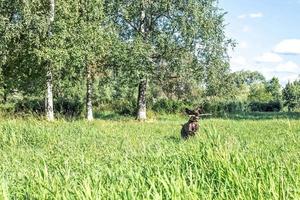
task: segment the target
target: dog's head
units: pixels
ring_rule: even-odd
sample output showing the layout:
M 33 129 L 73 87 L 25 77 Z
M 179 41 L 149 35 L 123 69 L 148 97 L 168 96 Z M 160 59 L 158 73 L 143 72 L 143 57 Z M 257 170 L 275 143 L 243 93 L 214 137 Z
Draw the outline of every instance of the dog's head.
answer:
M 203 111 L 202 107 L 198 107 L 193 110 L 191 110 L 187 108 L 185 109 L 185 113 L 190 116 L 193 117 L 191 116 L 195 116 L 199 118 L 199 115 L 204 112 Z
M 189 120 L 189 122 L 198 122 L 199 118 L 199 116 L 191 116 Z

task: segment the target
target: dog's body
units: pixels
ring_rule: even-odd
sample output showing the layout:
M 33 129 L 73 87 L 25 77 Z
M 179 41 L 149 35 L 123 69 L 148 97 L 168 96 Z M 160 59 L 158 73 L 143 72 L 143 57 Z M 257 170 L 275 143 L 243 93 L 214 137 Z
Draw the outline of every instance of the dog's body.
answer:
M 183 125 L 182 126 L 181 132 L 181 136 L 183 139 L 187 139 L 192 136 L 195 136 L 199 128 L 198 122 L 199 118 L 200 113 L 201 115 L 202 109 L 200 108 L 196 108 L 198 109 L 192 110 L 186 109 L 185 111 L 190 117 L 189 121 Z
M 195 135 L 199 128 L 198 122 L 196 121 L 190 121 L 190 119 L 187 123 L 182 126 L 181 133 L 181 137 L 184 139 L 186 139 L 190 137 L 191 136 L 195 136 Z

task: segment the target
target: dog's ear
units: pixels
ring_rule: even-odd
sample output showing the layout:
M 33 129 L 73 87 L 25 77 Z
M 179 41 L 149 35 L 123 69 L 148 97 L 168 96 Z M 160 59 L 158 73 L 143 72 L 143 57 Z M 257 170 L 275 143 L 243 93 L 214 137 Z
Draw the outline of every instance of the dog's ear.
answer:
M 190 110 L 187 108 L 185 108 L 185 113 L 188 115 L 195 115 L 195 112 L 191 110 Z
M 202 114 L 204 111 L 202 107 L 200 106 L 195 109 L 198 115 Z

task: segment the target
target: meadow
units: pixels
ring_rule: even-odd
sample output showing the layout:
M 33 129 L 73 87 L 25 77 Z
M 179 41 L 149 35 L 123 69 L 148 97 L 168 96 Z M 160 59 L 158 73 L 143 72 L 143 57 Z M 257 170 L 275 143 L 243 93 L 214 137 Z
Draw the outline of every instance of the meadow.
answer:
M 72 121 L 60 120 L 51 123 L 36 119 L 0 119 L 0 199 L 155 199 L 300 199 L 300 118 L 294 117 L 274 115 L 264 118 L 258 114 L 251 116 L 239 116 L 224 118 L 213 118 L 200 121 L 200 130 L 197 137 L 184 141 L 179 136 L 181 126 L 187 119 L 180 116 L 164 116 L 142 123 L 129 118 L 97 120 L 91 123 L 81 120 Z

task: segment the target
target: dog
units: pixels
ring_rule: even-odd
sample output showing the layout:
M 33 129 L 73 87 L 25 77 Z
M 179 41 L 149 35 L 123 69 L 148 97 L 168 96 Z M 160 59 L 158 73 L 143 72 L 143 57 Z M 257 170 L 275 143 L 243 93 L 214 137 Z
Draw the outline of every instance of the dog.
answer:
M 202 112 L 203 114 L 203 109 L 200 107 L 195 108 L 197 109 L 191 110 L 187 108 L 185 110 L 186 114 L 190 116 L 199 116 Z
M 189 110 L 188 108 L 185 109 L 185 113 L 190 116 L 190 118 L 188 122 L 182 125 L 181 133 L 181 137 L 184 139 L 187 139 L 192 136 L 195 136 L 199 128 L 198 121 L 203 110 L 201 110 L 203 109 L 199 107 L 193 110 Z

